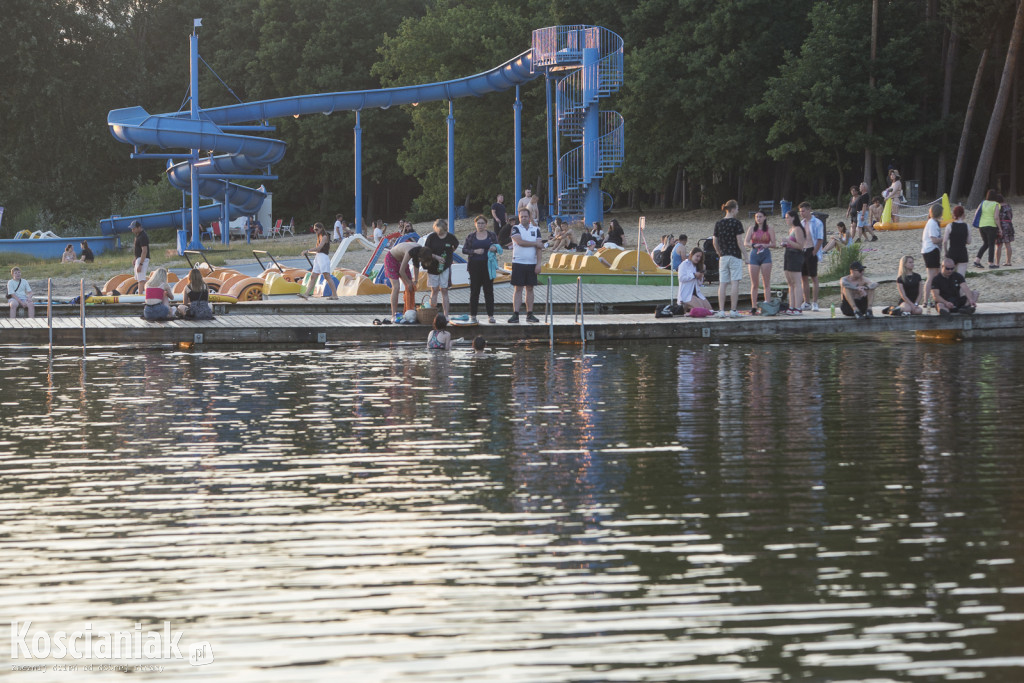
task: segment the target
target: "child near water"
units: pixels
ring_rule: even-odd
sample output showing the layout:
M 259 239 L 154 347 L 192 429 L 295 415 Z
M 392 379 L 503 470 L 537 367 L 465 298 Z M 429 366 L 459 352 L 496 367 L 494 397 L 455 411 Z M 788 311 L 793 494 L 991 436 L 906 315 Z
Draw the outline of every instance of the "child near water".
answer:
M 450 351 L 452 342 L 451 333 L 447 331 L 448 320 L 441 312 L 434 318 L 433 329 L 428 336 L 427 343 L 428 350 L 441 350 Z

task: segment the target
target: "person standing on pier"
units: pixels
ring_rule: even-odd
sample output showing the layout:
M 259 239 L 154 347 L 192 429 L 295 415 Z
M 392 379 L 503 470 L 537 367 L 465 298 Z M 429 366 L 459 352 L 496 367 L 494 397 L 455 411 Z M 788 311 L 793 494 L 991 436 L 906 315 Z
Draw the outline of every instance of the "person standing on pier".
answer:
M 938 220 L 942 214 L 942 206 L 935 204 L 930 207 L 928 220 L 922 232 L 922 247 L 921 252 L 927 272 L 927 278 L 925 288 L 925 300 L 932 293 L 932 281 L 939 273 L 941 258 L 940 248 L 943 242 L 942 232 Z
M 758 300 L 759 282 L 763 280 L 764 290 L 764 299 L 766 303 L 771 297 L 770 285 L 772 268 L 772 257 L 770 249 L 776 248 L 776 238 L 773 229 L 768 225 L 766 215 L 761 211 L 757 211 L 754 217 L 754 223 L 748 230 L 744 239 L 745 246 L 750 249 L 748 269 L 751 280 L 751 314 L 756 314 L 758 310 Z
M 731 296 L 731 306 L 730 317 L 741 317 L 738 308 L 739 284 L 742 278 L 743 264 L 743 249 L 741 241 L 744 231 L 742 224 L 736 217 L 738 210 L 738 203 L 733 198 L 721 206 L 726 215 L 715 223 L 713 238 L 713 245 L 719 257 L 719 265 L 718 312 L 715 317 L 725 317 L 727 287 Z
M 389 280 L 391 287 L 390 307 L 392 319 L 397 322 L 401 314 L 397 311 L 403 282 L 407 290 L 414 292 L 421 268 L 428 269 L 435 261 L 435 257 L 429 249 L 412 240 L 400 243 L 393 247 L 385 254 L 384 261 L 385 277 Z
M 493 278 L 489 271 L 490 253 L 497 252 L 500 248 L 497 243 L 497 237 L 494 232 L 487 230 L 488 221 L 483 215 L 479 215 L 474 219 L 475 231 L 468 234 L 461 252 L 467 257 L 467 269 L 470 280 L 470 323 L 476 323 L 479 304 L 479 291 L 483 288 L 486 310 L 491 324 L 495 324 L 494 313 Z
M 428 285 L 431 291 L 431 307 L 436 307 L 439 293 L 444 315 L 450 319 L 449 289 L 451 285 L 451 269 L 455 251 L 459 248 L 459 243 L 456 237 L 448 231 L 447 220 L 439 219 L 433 223 L 431 234 L 427 235 L 424 244 L 440 262 L 428 270 Z
M 824 241 L 824 226 L 821 220 L 814 216 L 809 202 L 802 202 L 799 206 L 801 224 L 808 233 L 808 244 L 805 251 L 802 275 L 804 302 L 800 310 L 819 311 L 818 299 L 819 293 L 818 266 L 819 254 Z
M 795 212 L 791 210 L 785 214 L 785 221 L 790 233 L 779 243 L 785 248 L 784 257 L 784 272 L 788 287 L 788 300 L 789 306 L 783 314 L 790 315 L 802 315 L 802 294 L 801 275 L 807 238 L 807 234 Z
M 968 224 L 963 221 L 965 213 L 963 206 L 957 205 L 952 208 L 952 220 L 945 228 L 943 234 L 943 251 L 946 257 L 953 259 L 956 265 L 956 270 L 962 275 L 966 276 L 969 260 L 969 253 L 967 248 L 971 243 L 970 230 Z
M 543 241 L 540 228 L 532 223 L 529 209 L 523 208 L 517 213 L 521 222 L 512 229 L 513 255 L 511 281 L 513 288 L 513 315 L 508 319 L 508 323 L 516 324 L 520 323 L 519 310 L 525 296 L 527 322 L 536 323 L 541 321 L 533 314 L 534 298 L 534 288 L 537 284 L 540 258 L 543 247 Z
M 150 258 L 148 234 L 143 229 L 139 220 L 134 220 L 130 225 L 134 238 L 134 275 L 140 288 L 146 280 Z

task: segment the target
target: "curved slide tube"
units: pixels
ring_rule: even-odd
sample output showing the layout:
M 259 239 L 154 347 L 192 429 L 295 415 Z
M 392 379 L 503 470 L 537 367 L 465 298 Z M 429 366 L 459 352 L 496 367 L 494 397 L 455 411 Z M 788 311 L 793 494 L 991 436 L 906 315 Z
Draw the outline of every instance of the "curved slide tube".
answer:
M 200 110 L 201 120 L 192 120 L 189 112 L 151 115 L 139 106 L 113 110 L 108 115 L 108 125 L 114 138 L 127 144 L 164 149 L 211 150 L 218 156 L 200 159 L 196 166 L 200 174 L 199 195 L 228 203 L 231 218 L 256 213 L 266 196 L 262 191 L 222 181 L 223 176 L 261 172 L 284 157 L 286 143 L 275 139 L 225 132 L 220 126 L 259 122 L 279 117 L 380 108 L 431 101 L 442 101 L 503 91 L 536 78 L 531 62 L 532 51 L 528 51 L 498 67 L 469 77 L 431 84 L 289 97 Z M 127 232 L 131 221 L 139 220 L 146 229 L 181 227 L 183 212 L 179 210 L 105 220 L 100 223 L 104 234 Z M 189 164 L 185 161 L 168 166 L 168 178 L 174 186 L 185 191 L 190 191 Z M 220 216 L 220 205 L 210 205 L 200 208 L 200 222 L 216 221 Z

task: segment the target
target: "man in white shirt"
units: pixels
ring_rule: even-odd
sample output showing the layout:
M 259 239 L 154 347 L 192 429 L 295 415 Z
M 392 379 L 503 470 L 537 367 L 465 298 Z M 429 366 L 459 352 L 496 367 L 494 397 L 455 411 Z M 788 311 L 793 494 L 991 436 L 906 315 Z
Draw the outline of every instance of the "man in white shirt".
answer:
M 533 314 L 534 296 L 534 288 L 537 283 L 539 256 L 543 248 L 543 242 L 540 228 L 531 221 L 529 208 L 523 208 L 518 211 L 519 224 L 512 228 L 511 237 L 513 244 L 513 253 L 511 283 L 514 287 L 513 306 L 513 313 L 507 322 L 516 324 L 520 323 L 519 310 L 525 294 L 527 322 L 535 323 L 541 321 Z
M 332 239 L 336 242 L 343 240 L 344 235 L 343 214 L 336 214 L 336 220 L 333 227 L 333 232 Z
M 20 267 L 15 266 L 11 270 L 12 279 L 8 283 L 8 288 L 7 296 L 10 308 L 10 319 L 16 318 L 18 307 L 26 308 L 29 319 L 34 317 L 34 305 L 32 297 L 32 291 L 28 281 L 22 278 Z
M 819 293 L 818 264 L 824 239 L 824 225 L 818 218 L 813 215 L 811 206 L 808 202 L 804 202 L 799 205 L 799 212 L 801 223 L 807 233 L 809 246 L 805 250 L 802 277 L 805 301 L 801 308 L 804 310 L 819 311 L 818 299 Z

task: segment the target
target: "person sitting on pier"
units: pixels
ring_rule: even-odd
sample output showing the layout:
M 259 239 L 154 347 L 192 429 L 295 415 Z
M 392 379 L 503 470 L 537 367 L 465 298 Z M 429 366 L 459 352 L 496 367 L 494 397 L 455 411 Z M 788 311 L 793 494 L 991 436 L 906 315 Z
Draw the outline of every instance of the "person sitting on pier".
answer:
M 12 279 L 8 283 L 8 287 L 7 297 L 10 308 L 10 318 L 14 320 L 17 316 L 17 309 L 21 307 L 25 308 L 27 312 L 27 317 L 34 318 L 34 307 L 31 287 L 28 281 L 22 278 L 20 267 L 14 266 L 11 270 Z
M 936 307 L 940 315 L 948 315 L 952 313 L 961 313 L 972 314 L 976 309 L 979 293 L 969 288 L 966 283 L 964 276 L 955 270 L 955 263 L 950 257 L 943 260 L 940 273 L 931 280 L 932 293 Z
M 883 309 L 883 314 L 898 316 L 923 314 L 924 293 L 921 275 L 914 271 L 914 256 L 906 255 L 900 259 L 898 270 L 897 286 L 900 297 L 900 303 Z
M 189 272 L 187 285 L 183 295 L 183 304 L 177 306 L 179 317 L 198 320 L 211 320 L 215 318 L 209 303 L 209 292 L 201 273 L 196 267 Z
M 173 319 L 174 317 L 169 305 L 172 295 L 171 289 L 167 280 L 167 270 L 161 266 L 153 272 L 145 284 L 144 294 L 145 298 L 145 305 L 142 318 L 149 321 L 160 321 Z
M 869 318 L 873 317 L 872 309 L 874 294 L 877 284 L 866 279 L 863 275 L 865 268 L 859 261 L 855 261 L 850 264 L 850 271 L 848 276 L 842 278 L 840 282 L 842 295 L 841 310 L 844 315 L 858 319 Z
M 705 274 L 704 253 L 700 247 L 694 247 L 688 258 L 682 262 L 678 270 L 679 287 L 677 297 L 677 304 L 688 310 L 696 308 L 711 309 L 710 303 L 704 296 L 701 290 Z

